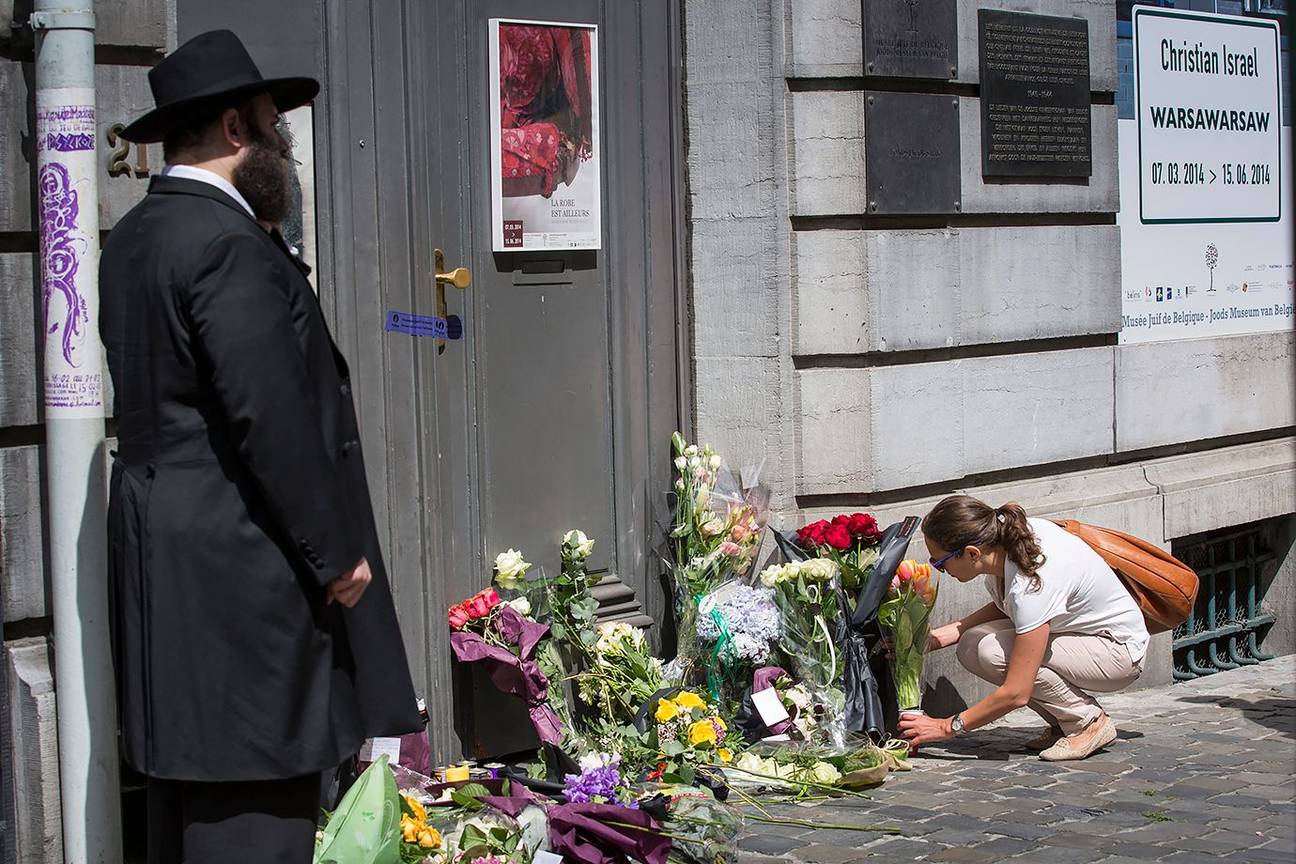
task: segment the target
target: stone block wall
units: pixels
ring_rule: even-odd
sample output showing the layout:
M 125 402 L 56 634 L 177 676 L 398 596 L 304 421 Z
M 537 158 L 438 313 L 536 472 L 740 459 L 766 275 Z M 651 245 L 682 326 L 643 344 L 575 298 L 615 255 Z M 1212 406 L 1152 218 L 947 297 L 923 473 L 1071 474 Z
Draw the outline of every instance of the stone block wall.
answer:
M 688 225 L 697 434 L 741 465 L 764 459 L 777 524 L 786 527 L 842 511 L 870 510 L 883 519 L 920 514 L 950 491 L 971 491 L 997 503 L 1018 499 L 1032 514 L 1077 517 L 1131 531 L 1168 547 L 1172 538 L 1296 511 L 1296 454 L 1289 431 L 1296 422 L 1296 336 L 1286 333 L 1125 346 L 1118 343 L 1121 301 L 1116 89 L 1115 5 L 1107 0 L 957 0 L 958 74 L 952 82 L 920 87 L 958 100 L 961 210 L 947 217 L 883 217 L 868 212 L 864 154 L 866 93 L 896 86 L 865 74 L 859 0 L 685 0 L 685 32 Z M 977 14 L 982 7 L 1085 18 L 1089 26 L 1093 171 L 1085 183 L 987 182 L 982 179 Z M 946 654 L 933 659 L 929 678 L 939 703 L 950 707 L 985 692 Z M 936 617 L 954 618 L 987 602 L 979 586 L 949 585 Z M 1168 682 L 1171 663 L 1168 634 L 1157 637 L 1143 684 Z
M 1 773 L 12 785 L 14 830 L 8 833 L 18 862 L 62 862 L 56 708 L 50 636 L 52 629 L 43 510 L 44 493 L 40 270 L 36 212 L 33 40 L 24 20 L 31 3 L 0 3 L 0 111 L 7 120 L 0 127 L 0 591 L 5 629 L 3 651 L 8 737 Z M 146 74 L 167 46 L 173 13 L 167 0 L 115 0 L 96 4 L 98 150 L 100 225 L 105 233 L 145 192 L 149 176 L 163 168 L 160 144 L 143 150 L 112 140 L 111 126 L 128 123 L 153 105 Z

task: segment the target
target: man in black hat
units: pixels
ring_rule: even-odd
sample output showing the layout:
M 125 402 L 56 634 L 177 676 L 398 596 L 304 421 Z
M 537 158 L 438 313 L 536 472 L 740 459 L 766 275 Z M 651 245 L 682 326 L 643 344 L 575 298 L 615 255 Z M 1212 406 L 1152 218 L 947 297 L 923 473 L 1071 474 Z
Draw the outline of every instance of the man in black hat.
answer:
M 283 221 L 290 198 L 291 156 L 274 127 L 278 114 L 314 99 L 319 84 L 308 78 L 264 79 L 233 32 L 215 30 L 192 39 L 153 69 L 149 77 L 157 107 L 122 132 L 132 142 L 163 142 L 167 168 L 110 234 L 101 258 L 102 332 L 114 385 L 119 444 L 113 468 L 109 517 L 111 595 L 124 757 L 149 779 L 149 862 L 309 862 L 323 770 L 335 768 L 371 736 L 394 736 L 422 728 L 377 540 L 345 360 L 333 343 L 316 297 L 273 226 Z

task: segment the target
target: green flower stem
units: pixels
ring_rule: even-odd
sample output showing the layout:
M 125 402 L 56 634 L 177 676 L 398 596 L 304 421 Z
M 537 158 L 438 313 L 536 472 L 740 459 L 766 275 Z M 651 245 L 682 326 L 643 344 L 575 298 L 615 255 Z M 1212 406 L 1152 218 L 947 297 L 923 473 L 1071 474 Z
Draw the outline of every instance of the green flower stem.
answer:
M 738 768 L 731 765 L 722 767 L 725 772 L 735 771 L 757 778 L 775 781 L 786 786 L 800 786 L 833 792 L 834 796 L 860 797 L 870 800 L 867 796 L 853 790 L 806 780 L 792 780 L 785 778 L 753 772 L 747 769 Z
M 771 818 L 748 816 L 753 821 L 774 824 L 821 829 L 847 830 L 888 834 L 901 834 L 901 829 L 890 826 L 870 825 L 852 825 L 795 819 Z

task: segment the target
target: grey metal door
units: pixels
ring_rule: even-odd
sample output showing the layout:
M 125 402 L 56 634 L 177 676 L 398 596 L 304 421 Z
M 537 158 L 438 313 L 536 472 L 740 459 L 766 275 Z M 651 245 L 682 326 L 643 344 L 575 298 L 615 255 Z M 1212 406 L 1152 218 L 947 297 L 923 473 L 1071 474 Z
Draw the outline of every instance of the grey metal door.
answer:
M 677 320 L 680 268 L 678 49 L 675 5 L 661 0 L 453 0 L 379 0 L 364 4 L 330 0 L 325 6 L 327 84 L 317 119 L 317 150 L 321 155 L 321 291 L 351 364 L 376 510 L 387 531 L 387 559 L 416 682 L 428 698 L 438 756 L 454 755 L 446 607 L 488 584 L 492 556 L 511 546 L 551 572 L 558 565 L 558 539 L 571 527 L 597 538 L 595 566 L 619 574 L 654 618 L 664 611 L 653 550 L 658 504 L 669 482 L 668 437 L 681 420 L 682 389 Z M 492 17 L 596 23 L 600 26 L 604 244 L 598 252 L 495 253 L 491 252 L 487 24 Z M 388 310 L 434 313 L 434 249 L 443 249 L 447 267 L 470 267 L 472 287 L 447 290 L 448 311 L 464 320 L 464 339 L 445 344 L 382 330 Z

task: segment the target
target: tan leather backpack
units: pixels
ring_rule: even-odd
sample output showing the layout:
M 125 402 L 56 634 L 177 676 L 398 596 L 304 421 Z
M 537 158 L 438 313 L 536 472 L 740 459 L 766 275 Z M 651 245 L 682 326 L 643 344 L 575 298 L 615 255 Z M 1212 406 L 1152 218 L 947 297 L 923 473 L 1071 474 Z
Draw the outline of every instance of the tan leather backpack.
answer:
M 1191 568 L 1152 543 L 1116 530 L 1087 524 L 1074 520 L 1053 520 L 1063 529 L 1085 541 L 1118 575 L 1143 612 L 1148 630 L 1152 633 L 1168 631 L 1185 622 L 1191 614 L 1199 587 L 1198 577 Z

